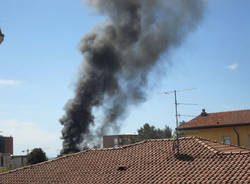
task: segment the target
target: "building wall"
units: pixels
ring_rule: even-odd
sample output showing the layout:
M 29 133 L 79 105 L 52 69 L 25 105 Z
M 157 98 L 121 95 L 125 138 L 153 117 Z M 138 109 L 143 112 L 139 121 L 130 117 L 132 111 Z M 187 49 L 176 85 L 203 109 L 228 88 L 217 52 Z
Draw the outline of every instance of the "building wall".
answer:
M 13 168 L 13 169 L 18 168 L 22 166 L 26 165 L 27 161 L 27 156 L 25 155 L 17 155 L 15 156 L 11 156 L 11 164 Z
M 4 153 L 13 154 L 13 137 L 6 137 L 0 136 L 0 153 Z
M 103 147 L 106 148 L 121 146 L 133 143 L 137 136 L 138 135 L 134 135 L 130 134 L 131 135 L 117 135 L 103 136 Z
M 235 145 L 237 145 L 237 135 L 233 129 L 234 127 L 239 134 L 240 146 L 246 147 L 246 148 L 250 146 L 249 140 L 250 132 L 250 127 L 249 125 L 247 126 L 239 126 L 233 127 L 215 128 L 200 129 L 192 130 L 184 130 L 184 131 L 185 136 L 195 136 L 204 138 L 217 141 L 218 142 L 223 142 L 223 137 L 225 136 L 229 136 L 230 138 L 230 144 Z
M 8 154 L 4 153 L 0 153 L 0 169 L 2 167 L 6 167 L 10 165 L 11 164 L 10 159 L 11 161 L 11 156 Z
M 0 153 L 5 153 L 5 138 L 2 136 L 0 136 Z
M 114 139 L 118 136 L 103 136 L 103 147 L 105 148 L 114 147 Z
M 27 156 L 25 155 L 21 155 L 11 156 L 10 154 L 4 153 L 0 153 L 0 168 L 11 166 L 12 168 L 13 169 L 18 168 L 27 164 Z
M 5 137 L 5 153 L 8 153 L 13 155 L 13 137 Z

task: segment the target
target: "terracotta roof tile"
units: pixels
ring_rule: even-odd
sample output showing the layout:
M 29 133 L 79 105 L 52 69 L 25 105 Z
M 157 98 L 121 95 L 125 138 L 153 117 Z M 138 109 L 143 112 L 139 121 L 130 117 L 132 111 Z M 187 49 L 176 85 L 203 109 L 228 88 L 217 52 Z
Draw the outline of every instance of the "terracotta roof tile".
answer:
M 239 111 L 217 112 L 218 113 L 207 113 L 207 115 L 205 116 L 200 115 L 196 117 L 190 121 L 178 127 L 179 130 L 183 129 L 193 129 L 200 128 L 219 127 L 237 125 L 250 125 L 250 110 L 241 110 Z
M 174 139 L 150 140 L 114 149 L 94 149 L 83 151 L 78 153 L 65 156 L 49 161 L 0 174 L 0 184 L 36 184 L 40 183 L 61 184 L 76 184 L 80 183 L 97 184 L 107 183 L 111 184 L 126 183 L 138 184 L 157 183 L 224 183 L 228 182 L 241 183 L 247 183 L 249 180 L 248 175 L 250 150 L 228 145 L 224 145 L 206 140 L 201 138 L 189 138 L 180 138 L 180 154 L 176 156 L 176 152 L 172 150 Z

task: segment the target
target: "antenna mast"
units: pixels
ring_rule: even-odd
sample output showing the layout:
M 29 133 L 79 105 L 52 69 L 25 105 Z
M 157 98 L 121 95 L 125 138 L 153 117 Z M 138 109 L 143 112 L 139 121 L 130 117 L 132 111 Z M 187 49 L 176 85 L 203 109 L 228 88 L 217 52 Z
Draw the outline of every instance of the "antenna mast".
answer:
M 177 106 L 178 104 L 177 103 L 176 90 L 174 90 L 175 104 L 176 119 L 176 134 L 177 146 L 176 144 L 177 149 L 177 153 L 179 156 L 179 136 L 177 128 L 178 126 L 178 115 Z
M 189 88 L 187 89 L 170 91 L 162 92 L 165 94 L 170 94 L 174 93 L 175 103 L 175 108 L 176 124 L 176 130 L 175 128 L 176 134 L 176 145 L 174 145 L 174 149 L 176 146 L 177 150 L 177 154 L 179 154 L 179 134 L 178 129 L 177 129 L 179 125 L 178 118 L 179 114 L 178 116 L 178 105 L 182 104 L 181 103 L 177 103 L 177 97 L 176 93 L 179 92 L 194 90 L 197 88 Z M 191 105 L 191 104 L 184 104 L 187 105 Z M 196 105 L 197 104 L 193 104 L 192 105 Z

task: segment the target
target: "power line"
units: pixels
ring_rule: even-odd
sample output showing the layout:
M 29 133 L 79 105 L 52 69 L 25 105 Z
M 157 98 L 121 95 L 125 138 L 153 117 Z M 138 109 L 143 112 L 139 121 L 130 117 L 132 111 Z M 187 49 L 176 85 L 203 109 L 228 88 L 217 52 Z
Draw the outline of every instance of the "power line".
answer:
M 177 103 L 177 105 L 197 105 L 199 104 L 186 103 Z
M 179 114 L 178 116 L 191 117 L 195 117 L 197 115 L 181 115 Z
M 178 90 L 168 91 L 164 91 L 163 94 L 174 94 L 174 98 L 175 102 L 174 105 L 175 103 L 175 108 L 176 124 L 176 129 L 178 126 L 178 116 L 181 116 L 179 115 L 178 114 L 178 105 L 199 105 L 197 104 L 193 104 L 189 103 L 191 104 L 185 103 L 177 103 L 177 97 L 176 93 L 187 91 L 189 91 L 197 89 L 198 88 L 185 88 L 187 89 Z

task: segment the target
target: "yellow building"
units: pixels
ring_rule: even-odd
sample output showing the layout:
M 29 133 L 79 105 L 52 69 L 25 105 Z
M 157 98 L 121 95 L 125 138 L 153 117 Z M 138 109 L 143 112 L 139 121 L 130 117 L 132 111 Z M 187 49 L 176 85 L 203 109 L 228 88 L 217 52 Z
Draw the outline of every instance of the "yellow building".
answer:
M 204 138 L 217 141 L 218 142 L 223 142 L 221 143 L 236 145 L 250 148 L 250 110 L 230 111 L 226 112 L 210 113 L 206 113 L 205 109 L 203 109 L 201 114 L 190 121 L 180 126 L 176 129 L 183 132 L 185 136 L 195 136 Z

